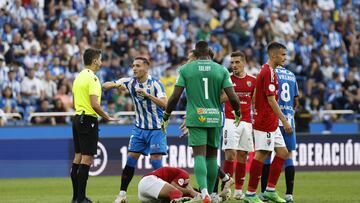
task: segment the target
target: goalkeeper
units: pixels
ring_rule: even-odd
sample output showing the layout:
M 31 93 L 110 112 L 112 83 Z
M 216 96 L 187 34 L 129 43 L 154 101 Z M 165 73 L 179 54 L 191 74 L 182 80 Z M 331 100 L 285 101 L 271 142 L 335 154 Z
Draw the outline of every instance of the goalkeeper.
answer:
M 163 119 L 162 125 L 162 129 L 166 134 L 166 128 L 171 112 L 175 107 L 184 89 L 186 88 L 187 98 L 187 110 L 186 125 L 189 130 L 188 144 L 193 148 L 195 163 L 194 171 L 202 196 L 202 202 L 211 202 L 210 196 L 208 191 L 213 191 L 218 172 L 217 161 L 217 150 L 220 144 L 220 134 L 222 122 L 221 115 L 221 104 L 219 98 L 223 89 L 226 93 L 234 110 L 236 125 L 237 127 L 241 119 L 240 106 L 240 102 L 235 92 L 229 76 L 229 72 L 222 66 L 212 61 L 209 55 L 209 48 L 207 42 L 203 41 L 199 41 L 196 45 L 194 54 L 197 60 L 193 61 L 182 66 L 179 71 L 179 76 L 174 91 L 169 100 Z

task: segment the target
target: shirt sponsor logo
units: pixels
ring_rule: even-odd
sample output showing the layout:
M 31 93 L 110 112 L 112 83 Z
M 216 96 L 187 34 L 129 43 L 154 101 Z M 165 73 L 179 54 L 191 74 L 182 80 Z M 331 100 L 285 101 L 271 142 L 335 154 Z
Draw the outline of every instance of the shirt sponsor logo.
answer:
M 201 116 L 197 119 L 202 123 L 204 123 L 206 120 L 206 118 L 202 116 Z
M 218 109 L 214 108 L 197 108 L 197 114 L 214 114 L 212 115 L 218 114 L 220 113 Z

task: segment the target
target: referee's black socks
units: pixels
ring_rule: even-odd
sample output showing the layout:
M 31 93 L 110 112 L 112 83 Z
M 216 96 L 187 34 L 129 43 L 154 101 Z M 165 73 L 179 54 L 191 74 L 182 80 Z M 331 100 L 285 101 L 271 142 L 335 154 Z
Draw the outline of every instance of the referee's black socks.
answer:
M 134 175 L 135 167 L 134 167 L 127 165 L 126 165 L 124 169 L 123 169 L 121 181 L 121 186 L 120 190 L 123 191 L 127 191 L 128 186 L 132 179 Z
M 80 164 L 73 163 L 72 166 L 70 174 L 72 183 L 73 191 L 73 195 L 72 199 L 75 200 L 76 200 L 77 196 L 78 188 L 78 180 L 77 176 L 79 165 Z
M 86 188 L 87 182 L 90 166 L 84 164 L 80 164 L 78 171 L 78 188 L 77 201 L 80 202 L 85 199 L 86 192 Z

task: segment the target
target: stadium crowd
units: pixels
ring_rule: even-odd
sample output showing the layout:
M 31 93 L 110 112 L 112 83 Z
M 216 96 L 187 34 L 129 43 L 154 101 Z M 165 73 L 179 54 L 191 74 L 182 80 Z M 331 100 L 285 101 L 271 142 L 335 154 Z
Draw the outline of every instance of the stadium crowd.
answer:
M 135 56 L 140 55 L 151 58 L 151 74 L 162 81 L 169 97 L 175 84 L 177 67 L 186 62 L 187 53 L 192 50 L 196 41 L 206 40 L 215 53 L 214 60 L 228 68 L 230 63 L 230 52 L 241 49 L 247 56 L 247 73 L 257 75 L 262 64 L 267 61 L 266 47 L 269 42 L 276 41 L 286 44 L 288 53 L 287 68 L 295 73 L 300 87 L 300 110 L 311 113 L 313 121 L 333 120 L 338 118 L 334 115 L 322 115 L 321 110 L 342 109 L 350 109 L 360 114 L 360 31 L 360 0 L 344 0 L 340 1 L 328 0 L 268 0 L 264 1 L 254 0 L 136 0 L 2 0 L 0 7 L 0 113 L 21 113 L 24 119 L 21 124 L 58 124 L 67 122 L 66 117 L 36 117 L 29 120 L 29 112 L 56 112 L 73 111 L 71 89 L 73 79 L 82 68 L 81 56 L 86 48 L 93 47 L 103 50 L 103 66 L 98 74 L 100 81 L 113 81 L 125 76 L 131 76 L 131 64 Z M 102 105 L 112 114 L 121 111 L 130 111 L 134 109 L 129 94 L 115 90 L 103 94 Z M 186 104 L 185 95 L 178 109 L 183 110 Z M 0 125 L 6 125 L 6 119 L 1 118 Z M 8 121 L 8 125 L 20 121 Z

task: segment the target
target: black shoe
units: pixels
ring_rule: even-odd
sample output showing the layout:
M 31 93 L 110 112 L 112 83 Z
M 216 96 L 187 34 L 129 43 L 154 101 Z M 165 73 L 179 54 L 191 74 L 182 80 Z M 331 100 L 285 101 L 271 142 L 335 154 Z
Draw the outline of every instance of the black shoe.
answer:
M 93 203 L 89 198 L 85 197 L 85 199 L 79 202 L 74 202 L 77 203 Z

